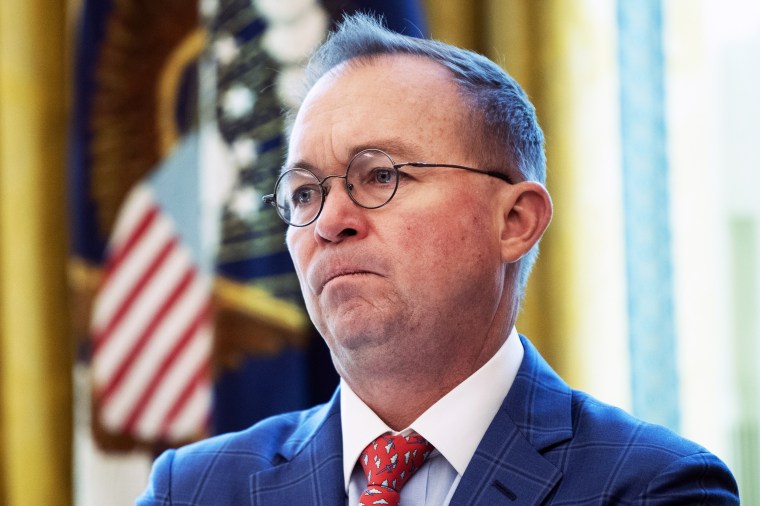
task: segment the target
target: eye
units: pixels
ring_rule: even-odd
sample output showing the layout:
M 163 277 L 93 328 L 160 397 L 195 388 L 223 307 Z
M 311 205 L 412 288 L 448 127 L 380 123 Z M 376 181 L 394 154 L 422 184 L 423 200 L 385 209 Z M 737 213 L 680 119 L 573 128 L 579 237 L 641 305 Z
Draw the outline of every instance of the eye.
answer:
M 373 168 L 368 175 L 368 183 L 373 184 L 386 185 L 393 184 L 394 180 L 394 173 L 393 169 L 389 168 L 381 167 Z
M 293 207 L 306 206 L 312 203 L 315 198 L 315 193 L 319 191 L 317 187 L 313 185 L 305 185 L 297 188 L 293 191 L 292 195 L 291 200 Z

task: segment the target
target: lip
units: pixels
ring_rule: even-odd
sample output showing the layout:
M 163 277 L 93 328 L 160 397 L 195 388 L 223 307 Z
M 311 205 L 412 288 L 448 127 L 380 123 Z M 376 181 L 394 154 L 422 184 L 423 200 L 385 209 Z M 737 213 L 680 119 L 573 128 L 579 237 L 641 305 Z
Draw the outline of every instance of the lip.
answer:
M 380 275 L 376 270 L 367 268 L 365 265 L 359 265 L 351 263 L 332 262 L 320 263 L 316 264 L 309 274 L 308 279 L 313 291 L 318 295 L 323 291 L 328 284 L 337 279 L 349 276 L 362 275 Z
M 353 276 L 359 275 L 363 275 L 374 274 L 374 273 L 368 271 L 362 270 L 355 271 L 354 269 L 349 271 L 341 272 L 336 273 L 328 278 L 323 284 L 321 288 L 323 290 L 333 281 L 337 279 Z

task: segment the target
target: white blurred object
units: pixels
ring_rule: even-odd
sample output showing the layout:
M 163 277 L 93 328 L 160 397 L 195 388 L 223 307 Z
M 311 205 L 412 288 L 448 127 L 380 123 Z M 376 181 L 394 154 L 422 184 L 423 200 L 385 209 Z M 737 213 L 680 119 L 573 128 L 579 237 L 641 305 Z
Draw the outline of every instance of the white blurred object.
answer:
M 305 73 L 304 69 L 300 66 L 289 66 L 282 70 L 277 78 L 276 87 L 277 95 L 284 105 L 290 109 L 297 109 L 299 106 L 305 91 L 304 77 Z
M 253 0 L 253 4 L 262 15 L 266 17 L 270 21 L 276 23 L 288 22 L 301 15 L 305 12 L 307 8 L 315 6 L 316 0 Z
M 272 20 L 263 38 L 263 45 L 267 52 L 276 60 L 285 65 L 303 63 L 324 38 L 328 25 L 329 20 L 327 14 L 321 6 L 314 4 L 301 13 L 298 17 L 283 23 Z

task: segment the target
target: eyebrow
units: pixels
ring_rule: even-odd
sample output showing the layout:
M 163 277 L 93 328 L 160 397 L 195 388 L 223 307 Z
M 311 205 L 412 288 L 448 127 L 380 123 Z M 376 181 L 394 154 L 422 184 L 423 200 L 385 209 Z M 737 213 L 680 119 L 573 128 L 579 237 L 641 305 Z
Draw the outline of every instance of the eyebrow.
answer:
M 401 137 L 386 137 L 372 142 L 359 144 L 352 146 L 348 151 L 346 159 L 343 163 L 344 168 L 353 157 L 360 152 L 369 149 L 378 149 L 388 153 L 396 164 L 402 164 L 408 162 L 416 162 L 420 161 L 420 157 L 418 149 Z M 302 168 L 319 175 L 325 171 L 314 164 L 304 159 L 300 159 L 293 163 L 288 163 L 283 166 L 281 172 L 295 168 Z

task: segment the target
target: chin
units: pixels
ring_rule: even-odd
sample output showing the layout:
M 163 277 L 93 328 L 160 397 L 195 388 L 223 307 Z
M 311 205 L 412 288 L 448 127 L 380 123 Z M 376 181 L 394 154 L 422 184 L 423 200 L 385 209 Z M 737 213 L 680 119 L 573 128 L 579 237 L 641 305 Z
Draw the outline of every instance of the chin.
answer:
M 361 321 L 334 321 L 329 323 L 324 330 L 327 332 L 321 332 L 331 350 L 336 351 L 340 349 L 351 353 L 360 353 L 364 351 L 372 350 L 387 344 L 393 339 L 388 337 L 394 335 L 387 332 L 388 326 L 383 324 L 378 320 L 371 318 L 367 318 Z
M 311 318 L 317 325 L 318 330 L 330 347 L 334 345 L 347 350 L 357 350 L 368 347 L 373 348 L 394 340 L 394 336 L 398 335 L 409 322 L 396 311 L 399 306 L 394 299 L 387 297 L 382 294 L 374 293 L 370 297 L 366 293 L 358 296 L 337 300 L 329 296 L 319 301 L 319 318 Z

